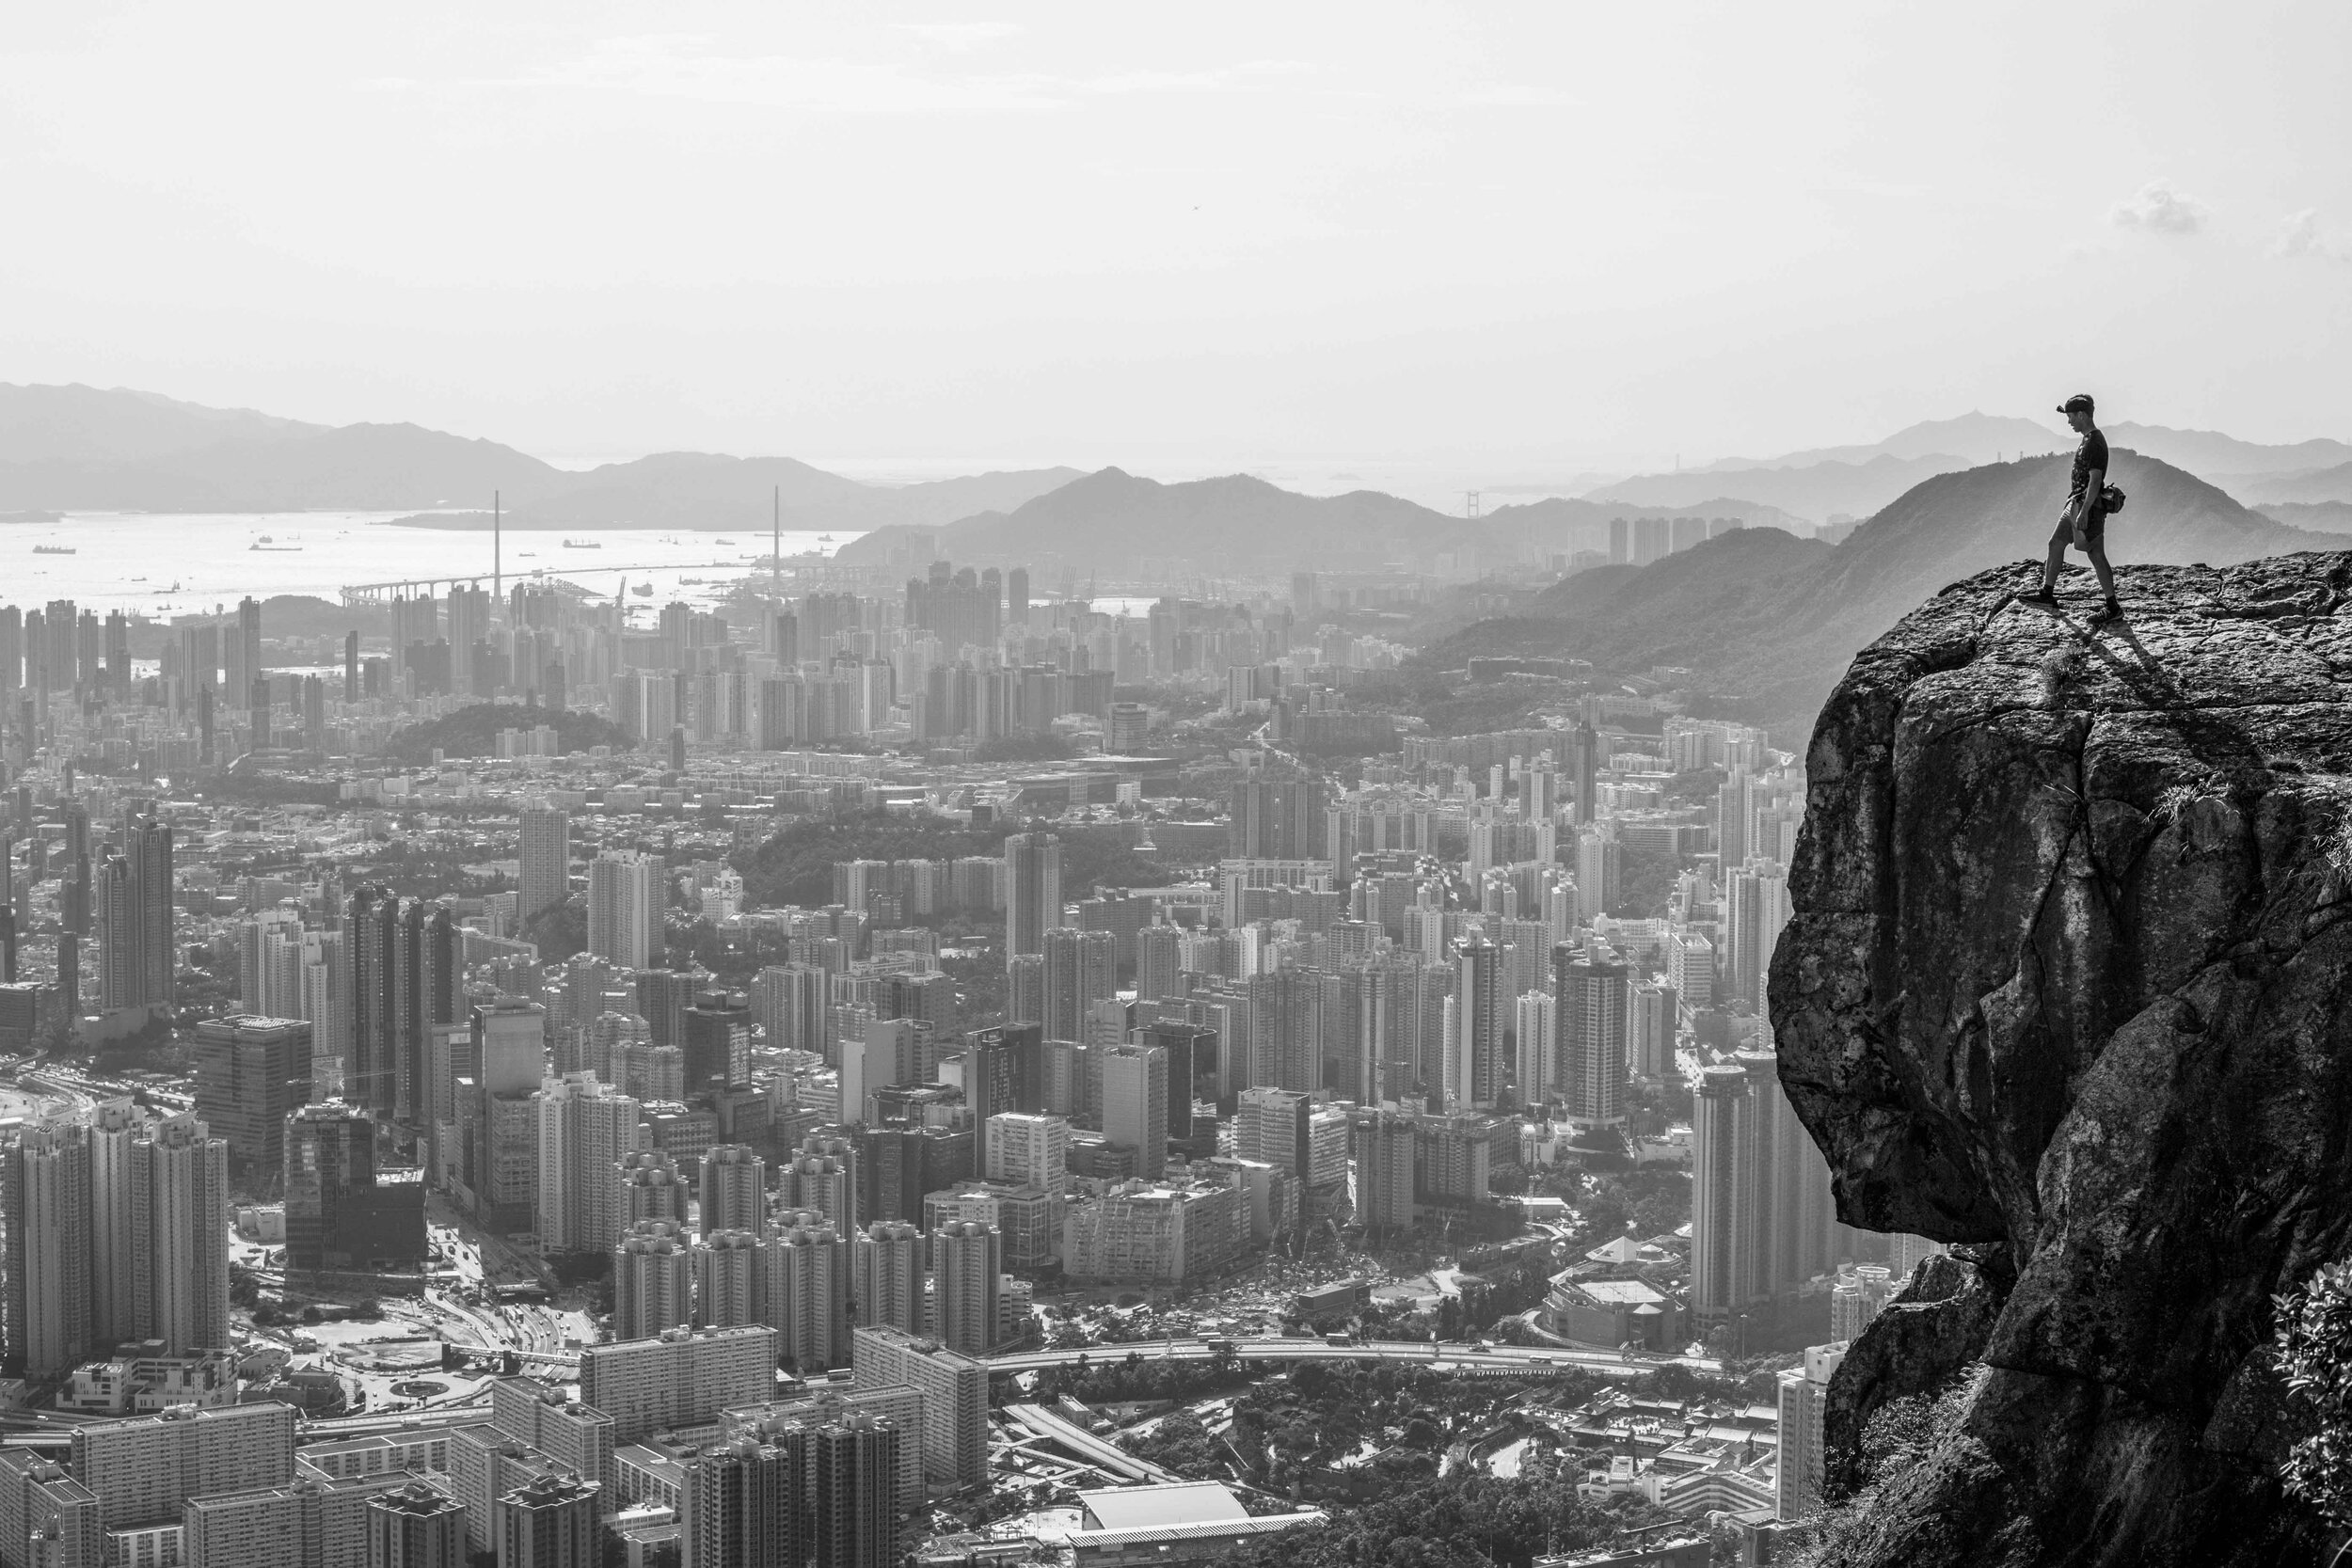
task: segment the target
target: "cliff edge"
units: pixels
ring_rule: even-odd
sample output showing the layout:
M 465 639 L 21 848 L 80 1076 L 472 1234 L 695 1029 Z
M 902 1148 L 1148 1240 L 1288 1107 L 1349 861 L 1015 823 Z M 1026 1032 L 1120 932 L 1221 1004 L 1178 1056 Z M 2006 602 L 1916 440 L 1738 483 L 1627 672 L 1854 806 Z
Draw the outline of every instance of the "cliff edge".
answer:
M 2088 627 L 2093 598 L 2070 586 L 2061 615 L 2013 603 L 2035 574 L 2014 565 L 1954 583 L 1859 655 L 1821 712 L 1808 755 L 1810 807 L 1788 882 L 1794 913 L 1773 958 L 1769 998 L 1787 1092 L 1826 1154 L 1845 1222 L 1963 1244 L 1859 1341 L 1832 1393 L 1831 1445 L 1849 1444 L 1872 1407 L 1981 1360 L 1962 1418 L 1926 1459 L 1881 1495 L 1856 1564 L 2199 1568 L 2316 1561 L 2325 1531 L 2271 1480 L 2278 1458 L 2300 1432 L 2266 1357 L 2274 1295 L 2347 1250 L 2352 1214 L 2352 553 L 2124 571 L 2122 624 Z

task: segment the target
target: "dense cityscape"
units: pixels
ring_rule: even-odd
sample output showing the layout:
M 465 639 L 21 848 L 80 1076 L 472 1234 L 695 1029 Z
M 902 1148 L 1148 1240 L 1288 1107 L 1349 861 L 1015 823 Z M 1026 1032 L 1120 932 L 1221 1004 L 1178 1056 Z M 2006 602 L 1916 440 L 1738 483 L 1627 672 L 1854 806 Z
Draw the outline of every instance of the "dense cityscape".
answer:
M 1490 660 L 1463 673 L 1527 699 L 1514 728 L 1444 735 L 1389 701 L 1416 625 L 1468 590 L 1414 573 L 1322 574 L 1115 601 L 905 554 L 882 564 L 772 558 L 699 604 L 633 607 L 547 576 L 396 584 L 156 619 L 58 602 L 0 610 L 7 708 L 0 1047 L 9 1082 L 0 1563 L 163 1565 L 1064 1561 L 1084 1568 L 1287 1552 L 1263 1537 L 1338 1527 L 1390 1492 L 1476 1473 L 1537 1489 L 1551 1564 L 1770 1561 L 1774 1534 L 1820 1507 L 1821 1402 L 1844 1346 L 1935 1247 L 1837 1225 L 1824 1163 L 1781 1091 L 1762 994 L 1806 795 L 1788 737 L 1688 713 L 1669 670 L 1633 688 L 1553 660 Z M 1693 520 L 1613 527 L 1605 559 L 1645 562 L 1706 538 Z

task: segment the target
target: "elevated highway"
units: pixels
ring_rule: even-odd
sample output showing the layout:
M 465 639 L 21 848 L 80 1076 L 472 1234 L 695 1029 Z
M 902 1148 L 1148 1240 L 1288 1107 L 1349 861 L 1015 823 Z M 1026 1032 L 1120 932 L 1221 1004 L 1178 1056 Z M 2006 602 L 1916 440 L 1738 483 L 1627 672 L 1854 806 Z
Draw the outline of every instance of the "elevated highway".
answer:
M 1229 1341 L 1241 1361 L 1394 1360 L 1465 1371 L 1522 1371 L 1579 1368 L 1605 1375 L 1632 1377 L 1669 1365 L 1681 1365 L 1699 1372 L 1721 1373 L 1722 1362 L 1707 1358 L 1638 1355 L 1618 1352 L 1552 1346 L 1438 1344 L 1426 1341 L 1352 1341 L 1341 1344 L 1310 1338 L 1240 1338 Z M 1134 1353 L 1146 1360 L 1205 1360 L 1216 1354 L 1211 1342 L 1195 1338 L 1065 1349 L 1014 1352 L 985 1358 L 991 1372 L 1021 1372 L 1079 1364 L 1113 1365 Z

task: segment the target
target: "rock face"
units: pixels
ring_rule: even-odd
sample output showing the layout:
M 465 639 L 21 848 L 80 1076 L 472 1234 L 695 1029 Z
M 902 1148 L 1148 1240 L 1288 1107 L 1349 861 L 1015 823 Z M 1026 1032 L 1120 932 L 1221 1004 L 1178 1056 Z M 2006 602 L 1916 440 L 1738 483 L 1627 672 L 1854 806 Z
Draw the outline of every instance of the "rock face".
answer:
M 2058 614 L 2011 603 L 2034 574 L 2014 566 L 1953 584 L 1857 657 L 1821 714 L 1808 755 L 1810 804 L 1769 990 L 1784 1085 L 1826 1154 L 1846 1223 L 1977 1245 L 1940 1271 L 1916 1312 L 1891 1312 L 1860 1341 L 1834 1401 L 1848 1436 L 1866 1409 L 1970 1357 L 1991 1365 L 1956 1433 L 1882 1499 L 1873 1544 L 1849 1561 L 1913 1565 L 2233 1565 L 2313 1562 L 2325 1534 L 2269 1478 L 2296 1432 L 2265 1360 L 2273 1297 L 2352 1243 L 2352 554 L 2303 554 L 2228 567 L 2145 567 L 2124 573 L 2125 623 L 2094 631 L 2087 594 Z

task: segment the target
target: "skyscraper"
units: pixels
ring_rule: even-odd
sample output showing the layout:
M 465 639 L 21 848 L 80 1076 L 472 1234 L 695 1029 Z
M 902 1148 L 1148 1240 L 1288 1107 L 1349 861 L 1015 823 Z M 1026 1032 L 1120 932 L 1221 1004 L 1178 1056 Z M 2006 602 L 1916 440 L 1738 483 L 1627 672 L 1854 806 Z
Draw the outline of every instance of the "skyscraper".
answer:
M 343 1087 L 346 1097 L 388 1117 L 395 1111 L 398 1085 L 395 973 L 399 938 L 399 899 L 388 890 L 369 883 L 352 893 L 345 916 L 344 955 L 350 976 L 345 1006 L 349 1019 Z
M 310 1025 L 298 1020 L 236 1015 L 198 1022 L 195 1042 L 195 1112 L 226 1141 L 233 1158 L 263 1174 L 278 1169 L 283 1160 L 285 1120 L 289 1113 L 310 1099 Z
M 1517 1020 L 1502 982 L 1502 950 L 1475 928 L 1456 945 L 1457 972 L 1454 1082 L 1449 1099 L 1461 1108 L 1494 1109 L 1500 1104 L 1510 1065 L 1505 1037 Z
M 1703 1069 L 1695 1098 L 1693 1132 L 1692 1236 L 1691 1302 L 1692 1314 L 1704 1322 L 1721 1322 L 1743 1307 L 1747 1256 L 1741 1240 L 1755 1231 L 1754 1194 L 1748 1184 L 1753 1164 L 1753 1121 L 1748 1075 L 1737 1066 L 1721 1065 Z
M 1557 1093 L 1568 1119 L 1590 1123 L 1617 1123 L 1626 1117 L 1629 973 L 1625 965 L 1588 960 L 1564 943 L 1554 949 L 1555 981 L 1554 1023 L 1558 1036 Z
M 1086 931 L 1058 925 L 1043 933 L 1044 994 L 1043 1037 L 1057 1039 L 1084 1039 L 1086 1022 L 1094 1004 L 1110 998 L 1116 991 L 1116 938 L 1110 931 Z
M 640 969 L 652 968 L 663 947 L 662 913 L 666 883 L 661 858 L 629 850 L 601 852 L 590 865 L 587 944 L 592 955 L 623 966 Z
M 527 923 L 545 911 L 562 904 L 569 895 L 570 841 L 568 814 L 541 802 L 527 806 L 520 815 L 519 853 L 520 857 L 518 918 Z
M 174 999 L 176 911 L 173 896 L 173 829 L 151 819 L 126 826 L 124 849 L 97 871 L 94 893 L 101 942 L 101 1002 L 106 1009 L 168 1006 Z
M 1009 960 L 1020 956 L 1045 952 L 1045 932 L 1063 924 L 1061 880 L 1061 843 L 1057 835 L 1041 832 L 1011 834 L 1005 841 L 1006 913 L 1006 954 Z M 1049 1029 L 1047 1037 L 1075 1037 L 1053 1035 Z

